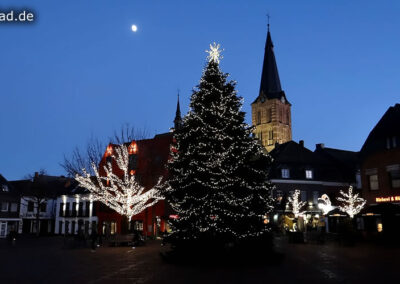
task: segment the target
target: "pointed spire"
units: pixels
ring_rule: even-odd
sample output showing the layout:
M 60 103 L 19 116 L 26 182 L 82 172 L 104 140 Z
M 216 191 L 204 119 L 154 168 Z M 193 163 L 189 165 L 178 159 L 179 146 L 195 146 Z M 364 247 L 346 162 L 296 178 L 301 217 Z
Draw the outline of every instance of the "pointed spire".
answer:
M 273 44 L 270 31 L 269 18 L 268 19 L 268 25 L 267 38 L 265 47 L 265 51 L 263 65 L 260 88 L 259 95 L 256 100 L 261 99 L 262 101 L 266 99 L 275 99 L 273 98 L 281 99 L 282 96 L 286 99 L 284 92 L 282 90 L 278 70 L 274 53 L 273 48 Z
M 175 130 L 179 130 L 182 126 L 182 121 L 180 108 L 179 97 L 179 90 L 178 92 L 177 107 L 176 111 L 176 115 L 174 121 L 174 128 Z

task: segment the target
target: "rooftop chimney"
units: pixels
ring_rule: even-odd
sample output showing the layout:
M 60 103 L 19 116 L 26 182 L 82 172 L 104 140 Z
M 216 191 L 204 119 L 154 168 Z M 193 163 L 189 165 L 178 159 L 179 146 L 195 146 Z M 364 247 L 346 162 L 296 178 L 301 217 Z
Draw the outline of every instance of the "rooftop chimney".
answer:
M 303 147 L 304 147 L 304 140 L 300 140 L 299 143 L 300 146 Z
M 316 144 L 316 150 L 320 150 L 324 149 L 324 145 L 325 147 L 324 143 L 318 143 L 320 144 Z

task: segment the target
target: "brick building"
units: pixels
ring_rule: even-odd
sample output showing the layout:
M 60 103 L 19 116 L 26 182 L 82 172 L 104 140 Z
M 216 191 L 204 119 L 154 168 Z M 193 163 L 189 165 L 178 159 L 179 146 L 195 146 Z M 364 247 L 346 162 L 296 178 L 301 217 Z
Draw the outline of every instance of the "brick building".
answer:
M 361 157 L 361 164 L 362 194 L 369 204 L 386 203 L 396 203 L 400 204 L 400 103 L 390 107 L 370 133 L 363 146 L 360 153 Z

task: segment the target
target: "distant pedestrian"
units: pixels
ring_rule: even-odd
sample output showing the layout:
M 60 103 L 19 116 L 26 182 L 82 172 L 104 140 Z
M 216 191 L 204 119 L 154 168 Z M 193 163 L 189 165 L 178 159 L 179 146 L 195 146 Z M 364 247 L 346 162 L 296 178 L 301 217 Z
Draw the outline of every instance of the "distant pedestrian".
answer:
M 13 247 L 16 245 L 17 232 L 13 229 L 9 232 L 9 235 L 8 236 L 10 245 Z
M 95 229 L 92 229 L 91 236 L 91 246 L 92 252 L 95 252 L 96 250 L 97 245 L 97 241 L 98 235 Z

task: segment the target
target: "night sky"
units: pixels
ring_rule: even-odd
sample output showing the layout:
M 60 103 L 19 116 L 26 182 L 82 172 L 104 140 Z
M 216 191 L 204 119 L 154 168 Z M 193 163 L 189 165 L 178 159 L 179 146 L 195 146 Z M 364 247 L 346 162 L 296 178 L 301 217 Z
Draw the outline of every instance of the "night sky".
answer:
M 192 88 L 197 85 L 206 62 L 206 50 L 211 42 L 218 42 L 225 49 L 221 66 L 222 70 L 231 74 L 230 78 L 238 82 L 237 88 L 244 101 L 243 110 L 247 112 L 247 122 L 251 123 L 250 103 L 258 96 L 267 25 L 266 13 L 270 14 L 271 33 L 282 86 L 292 106 L 293 140 L 303 139 L 307 148 L 314 150 L 316 143 L 324 143 L 328 147 L 359 151 L 368 134 L 389 107 L 400 102 L 399 66 L 400 62 L 400 1 L 234 1 L 230 0 L 174 1 L 99 1 L 31 1 L 1 0 L 0 9 L 23 8 L 35 12 L 34 24 L 0 24 L 0 97 L 0 147 L 2 154 L 0 161 L 0 173 L 8 180 L 19 179 L 44 167 L 51 176 L 65 174 L 59 163 L 77 146 L 83 147 L 91 136 L 105 140 L 124 123 L 146 130 L 150 136 L 168 131 L 172 126 L 175 113 L 177 90 L 180 89 L 182 113 L 187 112 Z M 136 34 L 131 31 L 132 23 L 138 26 Z

